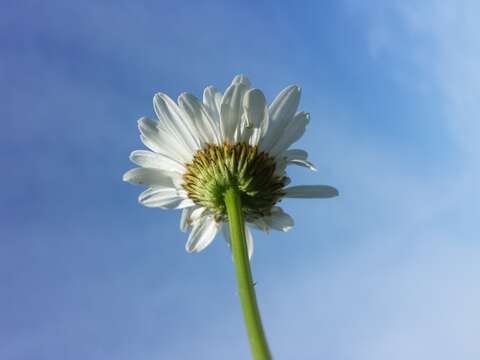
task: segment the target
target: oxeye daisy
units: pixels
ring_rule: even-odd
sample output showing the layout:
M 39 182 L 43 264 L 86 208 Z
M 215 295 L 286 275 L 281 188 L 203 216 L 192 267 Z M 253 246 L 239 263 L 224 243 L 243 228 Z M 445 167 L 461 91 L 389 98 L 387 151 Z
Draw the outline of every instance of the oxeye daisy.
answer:
M 189 232 L 186 248 L 187 252 L 199 252 L 206 248 L 221 231 L 232 248 L 238 283 L 238 289 L 253 355 L 255 359 L 271 359 L 256 300 L 249 260 L 253 252 L 253 241 L 250 229 L 287 231 L 293 227 L 293 219 L 277 205 L 284 198 L 330 198 L 338 195 L 336 188 L 326 185 L 304 186 L 289 186 L 290 180 L 286 171 L 289 165 L 296 165 L 315 170 L 314 166 L 307 158 L 307 151 L 289 147 L 302 137 L 309 122 L 309 113 L 297 112 L 300 99 L 300 88 L 294 85 L 284 88 L 269 107 L 262 92 L 258 89 L 252 88 L 248 79 L 242 75 L 237 75 L 223 94 L 211 86 L 205 88 L 202 101 L 191 94 L 184 93 L 179 96 L 177 103 L 163 93 L 155 94 L 153 102 L 157 120 L 142 117 L 138 122 L 141 140 L 150 150 L 138 150 L 131 153 L 130 160 L 139 166 L 124 174 L 123 179 L 128 182 L 149 187 L 139 195 L 139 201 L 143 206 L 173 209 L 182 209 L 180 229 Z
M 325 185 L 288 187 L 291 181 L 286 172 L 289 165 L 296 165 L 315 170 L 314 165 L 307 160 L 307 152 L 300 149 L 290 149 L 291 145 L 301 138 L 309 122 L 309 113 L 297 112 L 301 91 L 297 85 L 287 86 L 268 107 L 264 94 L 259 89 L 251 88 L 250 82 L 244 75 L 237 75 L 223 95 L 212 86 L 205 88 L 202 101 L 189 93 L 181 93 L 176 104 L 167 94 L 159 93 L 154 96 L 153 104 L 158 120 L 142 117 L 138 122 L 141 140 L 150 150 L 138 150 L 131 152 L 130 160 L 140 166 L 125 173 L 123 177 L 124 181 L 149 187 L 139 197 L 139 202 L 145 206 L 169 209 L 183 209 L 179 228 L 183 231 L 190 231 L 186 245 L 187 252 L 199 252 L 206 248 L 221 231 L 229 243 L 228 216 L 224 198 L 226 189 L 233 186 L 238 189 L 246 226 L 245 230 L 249 256 L 253 254 L 253 242 L 250 229 L 289 231 L 295 223 L 292 218 L 277 205 L 284 198 L 327 198 L 339 195 L 335 188 Z

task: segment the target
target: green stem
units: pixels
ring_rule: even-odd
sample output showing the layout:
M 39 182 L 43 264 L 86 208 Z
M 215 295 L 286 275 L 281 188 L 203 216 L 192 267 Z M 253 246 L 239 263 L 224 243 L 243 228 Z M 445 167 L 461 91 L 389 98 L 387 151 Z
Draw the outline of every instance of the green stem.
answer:
M 242 307 L 245 322 L 253 356 L 255 360 L 270 360 L 271 358 L 266 338 L 264 333 L 255 293 L 250 266 L 246 241 L 245 228 L 240 196 L 238 189 L 231 187 L 225 193 L 225 203 L 229 221 L 231 244 L 236 271 L 239 295 Z

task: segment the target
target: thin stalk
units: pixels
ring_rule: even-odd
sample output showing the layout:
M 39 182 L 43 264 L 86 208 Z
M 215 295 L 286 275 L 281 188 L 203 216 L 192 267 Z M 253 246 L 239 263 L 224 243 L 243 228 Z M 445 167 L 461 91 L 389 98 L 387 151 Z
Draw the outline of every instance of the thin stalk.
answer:
M 242 211 L 240 195 L 238 189 L 231 187 L 225 193 L 225 203 L 229 221 L 231 244 L 237 279 L 239 295 L 243 311 L 244 319 L 251 348 L 254 360 L 270 360 L 271 357 L 266 338 L 264 332 L 257 303 L 248 254 L 245 231 L 245 224 Z

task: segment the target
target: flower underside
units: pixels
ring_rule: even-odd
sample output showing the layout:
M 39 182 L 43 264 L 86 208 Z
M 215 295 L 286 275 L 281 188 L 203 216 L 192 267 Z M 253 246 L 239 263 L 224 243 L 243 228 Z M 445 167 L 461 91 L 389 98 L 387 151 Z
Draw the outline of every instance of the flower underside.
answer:
M 189 198 L 199 205 L 205 207 L 213 212 L 217 221 L 226 219 L 226 210 L 224 196 L 225 191 L 230 187 L 236 187 L 240 192 L 242 207 L 247 221 L 253 221 L 264 216 L 269 216 L 272 208 L 284 195 L 282 189 L 287 181 L 287 177 L 275 175 L 276 163 L 267 153 L 258 151 L 258 147 L 243 143 L 232 145 L 225 142 L 223 145 L 209 145 L 205 148 L 197 151 L 191 163 L 186 165 L 187 171 L 183 176 L 183 188 L 187 191 Z

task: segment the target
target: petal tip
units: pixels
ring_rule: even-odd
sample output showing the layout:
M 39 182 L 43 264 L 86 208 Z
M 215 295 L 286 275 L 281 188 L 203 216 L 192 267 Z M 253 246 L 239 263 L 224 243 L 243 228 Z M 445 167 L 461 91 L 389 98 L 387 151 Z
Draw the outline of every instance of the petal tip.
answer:
M 169 96 L 163 93 L 159 92 L 157 94 L 156 92 L 153 98 L 153 102 L 155 106 L 156 103 L 165 104 L 165 97 L 167 97 Z
M 188 241 L 185 245 L 185 248 L 186 252 L 190 254 L 194 252 L 194 249 L 189 246 Z
M 294 92 L 298 94 L 299 95 L 301 94 L 302 90 L 303 89 L 299 86 L 295 84 L 293 84 L 289 86 L 285 89 L 288 90 L 291 92 Z
M 247 76 L 243 74 L 237 74 L 232 81 L 231 85 L 238 84 L 242 84 L 248 87 L 250 87 L 251 83 Z
M 134 173 L 135 172 L 137 168 L 133 168 L 124 173 L 122 177 L 122 181 L 130 183 L 132 183 L 132 173 Z
M 140 117 L 137 121 L 137 123 L 138 127 L 141 127 L 145 122 L 149 121 L 149 118 L 145 116 Z

